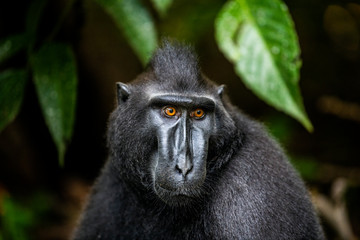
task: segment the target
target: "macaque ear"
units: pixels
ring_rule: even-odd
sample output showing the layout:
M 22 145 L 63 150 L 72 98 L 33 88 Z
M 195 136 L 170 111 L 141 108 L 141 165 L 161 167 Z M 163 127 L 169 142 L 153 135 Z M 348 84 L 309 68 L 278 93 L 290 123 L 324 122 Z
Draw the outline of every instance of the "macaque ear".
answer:
M 218 87 L 217 92 L 217 93 L 220 97 L 221 99 L 226 88 L 226 85 L 222 85 Z
M 128 86 L 128 85 L 125 84 L 120 82 L 118 82 L 116 83 L 117 87 L 117 95 L 118 105 L 122 103 L 126 102 L 126 101 L 128 98 L 130 94 L 130 90 Z

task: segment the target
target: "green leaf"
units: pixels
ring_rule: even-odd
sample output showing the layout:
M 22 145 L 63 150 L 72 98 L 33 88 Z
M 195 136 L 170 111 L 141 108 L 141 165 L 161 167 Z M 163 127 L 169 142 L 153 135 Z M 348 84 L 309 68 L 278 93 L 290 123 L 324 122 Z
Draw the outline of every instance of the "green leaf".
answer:
M 1 40 L 0 41 L 0 63 L 4 62 L 4 61 L 13 56 L 26 47 L 28 42 L 28 39 L 26 34 L 18 34 L 6 38 Z
M 171 5 L 173 1 L 174 0 L 151 0 L 155 8 L 160 15 L 161 16 L 165 16 L 167 12 L 167 11 Z
M 0 131 L 15 118 L 19 111 L 22 101 L 27 78 L 26 71 L 22 70 L 6 70 L 0 74 Z
M 288 12 L 286 5 L 278 0 L 232 0 L 227 3 L 220 12 L 216 20 L 216 39 L 221 50 L 234 65 L 237 73 L 242 79 L 247 87 L 251 89 L 255 94 L 269 104 L 293 117 L 303 124 L 311 132 L 313 128 L 308 118 L 303 105 L 301 95 L 298 84 L 299 78 L 299 72 L 301 64 L 299 46 L 297 36 L 294 29 L 294 25 Z
M 64 44 L 53 44 L 44 45 L 32 58 L 33 77 L 43 114 L 47 125 L 58 150 L 60 163 L 62 166 L 66 147 L 72 136 L 74 120 L 75 116 L 76 96 L 77 78 L 75 60 L 73 53 L 70 47 Z
M 318 177 L 318 173 L 321 172 L 321 167 L 318 162 L 310 157 L 302 156 L 291 156 L 290 159 L 291 162 L 298 171 L 303 179 L 310 180 L 314 180 Z
M 213 24 L 216 16 L 222 4 L 217 0 L 199 0 L 195 1 L 191 0 L 183 0 L 181 1 L 174 1 L 174 2 L 166 17 L 166 20 L 160 22 L 159 27 L 162 33 L 166 36 L 187 42 L 196 42 L 211 31 L 213 31 Z
M 52 205 L 52 199 L 45 193 L 40 192 L 36 193 L 29 197 L 17 199 L 7 194 L 0 195 L 0 240 L 2 239 L 19 240 L 28 240 L 33 239 L 32 235 L 34 227 L 38 226 L 44 220 L 43 217 L 49 210 Z
M 26 240 L 30 239 L 28 236 L 28 230 L 34 220 L 34 215 L 31 209 L 27 208 L 16 202 L 12 199 L 8 197 L 4 197 L 6 198 L 1 199 L 2 206 L 1 206 L 4 210 L 4 215 L 1 216 L 1 221 L 5 236 L 9 239 L 18 240 Z
M 96 0 L 112 17 L 115 21 L 118 26 L 122 29 L 127 40 L 143 64 L 144 66 L 148 62 L 152 54 L 157 47 L 157 34 L 152 17 L 146 8 L 142 4 L 139 0 Z

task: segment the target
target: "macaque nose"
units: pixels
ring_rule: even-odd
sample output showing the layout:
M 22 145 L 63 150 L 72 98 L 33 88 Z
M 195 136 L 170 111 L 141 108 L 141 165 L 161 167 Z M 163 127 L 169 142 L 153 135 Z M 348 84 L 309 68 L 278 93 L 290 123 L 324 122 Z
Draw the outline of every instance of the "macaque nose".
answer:
M 182 159 L 181 160 L 177 162 L 176 167 L 175 167 L 178 172 L 185 178 L 191 171 L 193 169 L 193 165 L 190 160 Z

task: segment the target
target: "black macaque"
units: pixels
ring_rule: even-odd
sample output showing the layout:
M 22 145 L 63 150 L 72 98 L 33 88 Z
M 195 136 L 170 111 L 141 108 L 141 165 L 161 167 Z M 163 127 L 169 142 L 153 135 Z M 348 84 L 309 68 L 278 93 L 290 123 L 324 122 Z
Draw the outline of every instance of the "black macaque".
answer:
M 94 186 L 73 238 L 75 240 L 86 240 L 99 239 L 108 240 L 131 239 L 232 239 L 265 240 L 324 239 L 323 233 L 303 182 L 288 161 L 280 147 L 266 132 L 260 124 L 246 116 L 229 102 L 222 86 L 218 86 L 206 78 L 200 71 L 196 56 L 190 47 L 177 43 L 164 42 L 162 47 L 154 55 L 146 71 L 129 84 L 117 83 L 118 105 L 110 117 L 107 138 L 109 153 L 109 158 Z

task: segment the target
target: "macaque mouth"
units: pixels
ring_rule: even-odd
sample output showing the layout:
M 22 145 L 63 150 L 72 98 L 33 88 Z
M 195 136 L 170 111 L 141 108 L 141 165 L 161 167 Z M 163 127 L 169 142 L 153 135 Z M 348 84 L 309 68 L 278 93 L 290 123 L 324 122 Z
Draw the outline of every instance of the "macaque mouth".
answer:
M 161 185 L 163 184 L 154 183 L 154 188 L 155 192 L 160 198 L 166 202 L 167 202 L 166 199 L 173 198 L 189 198 L 187 199 L 197 198 L 201 193 L 202 192 L 200 187 L 195 188 L 193 187 L 186 187 L 182 186 L 174 188 L 169 189 L 169 187 L 167 186 Z
M 155 189 L 157 189 L 157 188 L 165 191 L 166 192 L 180 194 L 184 195 L 188 195 L 188 192 L 192 192 L 183 186 L 175 187 L 166 186 L 163 184 L 159 183 L 155 183 Z M 189 189 L 191 189 L 190 187 Z
M 199 200 L 200 191 L 196 191 L 196 192 L 192 189 L 188 189 L 180 188 L 173 190 L 169 190 L 160 186 L 156 184 L 155 183 L 154 189 L 157 196 L 165 203 L 170 206 L 175 207 L 179 207 L 188 205 L 194 203 L 198 198 Z
M 156 185 L 155 188 L 157 190 L 163 191 L 163 193 L 171 195 L 181 195 L 188 196 L 188 192 L 190 192 L 183 189 L 179 188 L 174 189 L 170 189 L 164 186 L 160 185 Z

